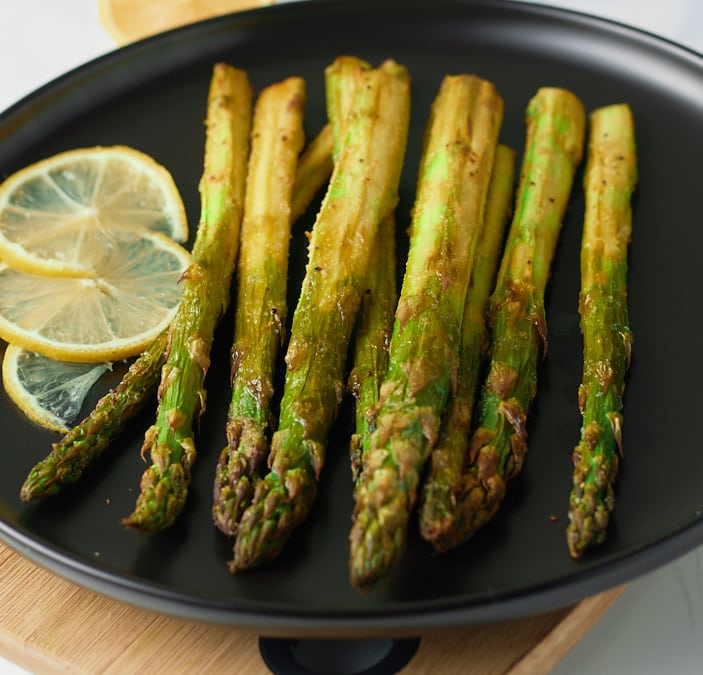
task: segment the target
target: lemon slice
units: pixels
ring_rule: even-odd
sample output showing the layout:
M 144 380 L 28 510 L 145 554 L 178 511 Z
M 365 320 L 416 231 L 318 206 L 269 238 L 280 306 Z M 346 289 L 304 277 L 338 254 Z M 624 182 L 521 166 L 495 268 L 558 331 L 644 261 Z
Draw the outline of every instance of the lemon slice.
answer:
M 181 294 L 180 277 L 190 261 L 190 254 L 181 246 L 161 233 L 117 228 L 111 232 L 106 244 L 93 261 L 95 275 L 88 277 L 49 277 L 27 273 L 4 264 L 0 265 L 0 337 L 8 342 L 55 359 L 82 363 L 117 360 L 139 353 L 169 324 L 175 313 Z
M 0 258 L 12 267 L 36 274 L 73 276 L 94 274 L 94 259 L 109 242 L 116 228 L 141 228 L 161 232 L 179 242 L 188 240 L 188 228 L 185 210 L 180 194 L 170 173 L 147 154 L 126 146 L 98 147 L 66 151 L 35 163 L 13 174 L 0 185 Z
M 83 402 L 90 390 L 100 377 L 111 367 L 111 363 L 85 364 L 57 361 L 23 349 L 15 345 L 8 345 L 2 364 L 2 374 L 5 390 L 10 398 L 28 418 L 45 428 L 64 433 L 68 431 L 70 425 L 76 421 L 80 414 Z
M 99 16 L 104 27 L 119 45 L 192 22 L 245 9 L 274 4 L 274 0 L 148 0 L 99 0 Z

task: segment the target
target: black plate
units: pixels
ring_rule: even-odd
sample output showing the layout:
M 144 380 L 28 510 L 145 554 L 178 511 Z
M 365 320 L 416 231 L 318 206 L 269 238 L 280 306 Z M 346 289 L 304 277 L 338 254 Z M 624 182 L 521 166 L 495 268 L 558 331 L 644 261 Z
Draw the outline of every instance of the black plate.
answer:
M 700 350 L 701 319 L 697 306 L 703 290 L 698 257 L 703 244 L 700 216 L 700 159 L 703 141 L 703 62 L 698 55 L 638 31 L 573 13 L 507 2 L 345 0 L 338 2 L 306 2 L 220 18 L 168 33 L 120 50 L 64 76 L 14 106 L 0 118 L 0 177 L 59 150 L 97 144 L 127 143 L 149 153 L 172 170 L 194 224 L 199 212 L 197 184 L 201 169 L 205 100 L 212 64 L 219 59 L 248 69 L 257 88 L 292 74 L 305 75 L 309 85 L 308 128 L 315 132 L 325 120 L 323 69 L 339 53 L 353 53 L 376 63 L 389 56 L 407 65 L 413 77 L 413 122 L 401 194 L 400 223 L 407 222 L 413 196 L 421 132 L 442 75 L 470 70 L 496 82 L 507 103 L 502 140 L 522 150 L 524 107 L 539 85 L 560 85 L 577 92 L 588 108 L 628 100 L 636 117 L 641 165 L 631 252 L 630 295 L 635 344 L 626 401 L 625 458 L 618 485 L 616 514 L 607 544 L 578 563 L 568 558 L 564 537 L 573 447 L 580 433 L 575 394 L 580 376 L 580 343 L 577 310 L 581 191 L 576 188 L 557 253 L 548 298 L 549 348 L 529 429 L 530 449 L 524 473 L 511 484 L 507 501 L 496 519 L 461 549 L 441 557 L 432 556 L 412 530 L 404 562 L 383 587 L 361 596 L 347 583 L 347 536 L 350 523 L 351 493 L 348 459 L 349 407 L 344 410 L 332 440 L 318 500 L 309 522 L 298 530 L 280 558 L 268 566 L 231 578 L 225 567 L 230 545 L 210 524 L 212 470 L 223 441 L 223 419 L 229 395 L 226 360 L 231 331 L 229 317 L 219 333 L 190 500 L 180 520 L 169 531 L 147 538 L 124 530 L 118 520 L 130 512 L 144 465 L 139 456 L 140 441 L 154 411 L 147 411 L 79 485 L 44 503 L 21 506 L 17 494 L 28 468 L 47 452 L 52 436 L 27 423 L 1 395 L 0 537 L 25 556 L 84 586 L 131 603 L 187 617 L 256 627 L 265 633 L 357 633 L 377 628 L 411 631 L 425 626 L 482 622 L 552 609 L 628 580 L 669 561 L 703 542 L 703 461 L 697 424 L 703 368 Z M 311 215 L 294 231 L 291 288 L 297 288 L 305 261 L 304 230 L 311 225 Z

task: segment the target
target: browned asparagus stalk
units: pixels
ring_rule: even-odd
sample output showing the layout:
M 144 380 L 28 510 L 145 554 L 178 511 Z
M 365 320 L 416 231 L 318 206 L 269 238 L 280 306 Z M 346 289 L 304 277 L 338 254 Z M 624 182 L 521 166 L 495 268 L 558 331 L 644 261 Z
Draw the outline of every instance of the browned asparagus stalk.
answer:
M 371 252 L 368 274 L 368 285 L 363 297 L 353 351 L 353 367 L 349 376 L 349 388 L 355 400 L 355 430 L 350 441 L 350 456 L 353 482 L 358 483 L 361 470 L 364 464 L 363 451 L 363 442 L 373 430 L 381 385 L 387 372 L 389 359 L 389 347 L 397 299 L 396 286 L 395 219 L 389 218 L 381 224 L 376 242 Z
M 201 217 L 192 251 L 192 262 L 183 275 L 183 295 L 175 317 L 168 330 L 167 354 L 158 391 L 159 401 L 155 423 L 146 433 L 142 453 L 150 455 L 152 463 L 142 476 L 141 489 L 133 513 L 123 521 L 128 526 L 149 533 L 170 526 L 182 510 L 187 498 L 191 469 L 196 457 L 194 426 L 204 411 L 206 395 L 204 381 L 209 365 L 210 349 L 215 328 L 229 304 L 231 278 L 237 253 L 244 198 L 251 118 L 252 93 L 247 74 L 220 62 L 214 68 L 208 101 L 204 171 L 200 185 L 202 206 Z
M 226 428 L 227 445 L 220 454 L 214 485 L 213 519 L 219 529 L 230 537 L 235 534 L 241 513 L 248 506 L 261 465 L 267 456 L 276 359 L 284 338 L 287 309 L 286 300 L 293 186 L 299 154 L 304 142 L 303 122 L 306 84 L 301 78 L 290 78 L 262 90 L 254 112 L 252 141 L 240 245 L 234 339 L 232 350 L 232 394 Z
M 155 393 L 164 359 L 166 348 L 166 333 L 162 333 L 130 367 L 118 385 L 99 400 L 95 408 L 88 417 L 68 431 L 58 442 L 52 444 L 52 451 L 31 469 L 21 489 L 20 498 L 24 502 L 58 493 L 62 485 L 77 481 L 88 466 L 96 460 L 123 429 L 127 421 L 133 417 Z
M 297 166 L 295 184 L 293 192 L 290 216 L 291 223 L 295 223 L 306 210 L 314 198 L 328 181 L 333 169 L 332 151 L 333 141 L 332 131 L 330 125 L 325 125 L 322 129 L 309 143 L 300 157 Z
M 462 515 L 464 466 L 467 461 L 470 429 L 482 362 L 488 347 L 488 334 L 486 316 L 489 297 L 494 285 L 506 227 L 512 208 L 515 160 L 515 152 L 502 144 L 497 150 L 489 191 L 484 224 L 478 242 L 463 315 L 459 371 L 456 389 L 449 402 L 439 441 L 431 454 L 429 471 L 423 485 L 419 513 L 420 534 L 440 553 L 458 545 L 465 537 Z
M 619 104 L 597 109 L 592 113 L 588 157 L 584 181 L 586 203 L 581 255 L 581 290 L 579 307 L 584 346 L 583 380 L 578 393 L 578 399 L 583 418 L 581 441 L 573 451 L 574 473 L 569 508 L 568 545 L 571 556 L 578 559 L 588 547 L 604 542 L 614 503 L 613 482 L 618 471 L 622 439 L 622 401 L 625 385 L 625 374 L 629 365 L 632 339 L 627 306 L 627 252 L 632 230 L 631 198 L 637 182 L 637 163 L 633 117 L 629 105 Z
M 585 121 L 583 105 L 571 92 L 557 88 L 541 88 L 529 103 L 527 110 L 527 138 L 514 214 L 491 303 L 490 316 L 492 326 L 490 362 L 480 401 L 478 425 L 471 439 L 469 454 L 470 463 L 466 470 L 462 514 L 466 537 L 494 517 L 505 495 L 507 482 L 521 470 L 527 448 L 527 415 L 536 392 L 538 357 L 547 340 L 544 296 L 553 257 L 571 191 L 575 171 L 582 158 Z

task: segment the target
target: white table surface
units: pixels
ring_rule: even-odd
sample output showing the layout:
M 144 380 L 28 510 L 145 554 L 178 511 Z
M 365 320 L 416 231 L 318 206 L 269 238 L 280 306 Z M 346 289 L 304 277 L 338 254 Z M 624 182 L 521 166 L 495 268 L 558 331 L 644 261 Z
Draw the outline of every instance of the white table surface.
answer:
M 702 547 L 663 567 L 632 582 L 599 622 L 553 671 L 553 675 L 660 675 L 697 675 L 703 672 L 703 616 Z M 0 111 L 61 73 L 115 48 L 115 44 L 98 21 L 97 0 L 2 0 L 0 25 Z M 703 53 L 703 4 L 698 0 L 668 0 L 656 3 L 643 0 L 548 0 L 544 3 L 578 10 L 620 21 L 666 37 Z M 0 674 L 19 675 L 28 672 L 0 655 Z

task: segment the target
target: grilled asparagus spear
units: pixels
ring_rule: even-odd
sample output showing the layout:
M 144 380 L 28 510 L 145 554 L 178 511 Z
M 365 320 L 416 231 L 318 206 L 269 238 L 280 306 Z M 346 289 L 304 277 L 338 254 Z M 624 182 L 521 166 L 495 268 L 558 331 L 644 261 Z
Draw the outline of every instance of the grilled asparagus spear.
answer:
M 62 485 L 77 481 L 84 471 L 109 445 L 124 427 L 125 423 L 139 411 L 155 392 L 164 360 L 166 345 L 165 331 L 132 364 L 118 385 L 99 400 L 91 414 L 71 429 L 57 442 L 52 444 L 52 451 L 31 469 L 20 490 L 20 498 L 24 502 L 57 493 Z
M 298 161 L 292 199 L 290 218 L 291 223 L 295 223 L 306 210 L 323 185 L 329 180 L 333 166 L 332 153 L 333 137 L 330 125 L 325 125 L 322 129 L 308 144 Z
M 481 228 L 504 103 L 492 84 L 475 76 L 446 76 L 433 103 L 427 128 L 410 233 L 410 247 L 391 339 L 388 372 L 381 388 L 374 430 L 363 449 L 363 464 L 356 487 L 352 529 L 350 535 L 350 579 L 353 586 L 368 587 L 386 574 L 403 552 L 409 515 L 416 500 L 421 471 L 440 431 L 440 421 L 457 377 L 462 316 L 478 235 Z
M 581 254 L 581 287 L 579 308 L 584 345 L 583 379 L 578 391 L 578 400 L 583 419 L 581 438 L 573 453 L 574 471 L 569 507 L 568 546 L 571 556 L 578 559 L 588 547 L 604 542 L 614 504 L 613 482 L 619 467 L 618 452 L 621 448 L 622 418 L 622 400 L 625 374 L 629 364 L 632 338 L 629 326 L 627 299 L 627 251 L 632 229 L 631 198 L 638 177 L 633 117 L 628 104 L 618 104 L 597 109 L 590 116 L 589 150 L 584 180 L 585 212 Z
M 293 319 L 290 341 L 286 356 L 287 367 L 278 429 L 273 436 L 269 459 L 270 471 L 257 483 L 253 500 L 240 522 L 230 569 L 234 572 L 263 562 L 277 555 L 297 525 L 306 519 L 316 495 L 317 483 L 324 461 L 326 441 L 344 391 L 344 368 L 351 334 L 365 285 L 371 243 L 375 240 L 379 225 L 395 208 L 409 122 L 409 78 L 405 69 L 391 60 L 374 69 L 361 68 L 359 85 L 351 107 L 343 146 L 338 154 L 328 189 L 310 237 L 308 265 Z M 327 82 L 339 75 L 336 61 L 326 71 Z
M 484 223 L 478 242 L 462 322 L 460 362 L 456 390 L 449 402 L 438 444 L 432 451 L 428 474 L 423 484 L 419 513 L 420 535 L 440 553 L 459 544 L 463 538 L 463 525 L 461 517 L 463 473 L 467 456 L 471 422 L 480 373 L 480 367 L 488 347 L 486 311 L 490 294 L 493 288 L 506 228 L 512 208 L 515 161 L 515 151 L 501 144 L 497 150 L 489 191 Z
M 248 505 L 261 464 L 268 454 L 268 430 L 270 421 L 276 358 L 284 337 L 287 308 L 286 302 L 292 189 L 299 153 L 304 142 L 303 120 L 305 97 L 305 82 L 300 78 L 291 78 L 263 89 L 255 106 L 252 138 L 237 272 L 239 281 L 236 300 L 234 343 L 232 347 L 232 394 L 226 427 L 227 445 L 220 454 L 214 482 L 213 518 L 217 527 L 227 535 L 233 536 L 243 509 Z
M 478 427 L 471 438 L 469 452 L 470 464 L 465 475 L 463 517 L 466 537 L 488 521 L 497 511 L 505 495 L 507 481 L 521 470 L 527 446 L 526 418 L 536 391 L 538 358 L 541 346 L 546 349 L 546 326 L 544 296 L 552 260 L 572 186 L 575 171 L 582 158 L 585 115 L 581 102 L 570 92 L 557 88 L 541 88 L 529 103 L 526 116 L 527 138 L 514 214 L 491 303 L 490 314 L 492 329 L 490 362 L 479 405 Z
M 355 431 L 350 440 L 351 469 L 353 482 L 357 484 L 363 463 L 363 443 L 372 431 L 382 382 L 387 372 L 389 357 L 389 346 L 397 297 L 396 288 L 395 220 L 390 216 L 381 224 L 376 243 L 371 252 L 368 271 L 368 285 L 363 297 L 353 351 L 353 366 L 348 379 L 348 386 L 355 400 Z
M 363 295 L 353 345 L 353 365 L 348 380 L 348 387 L 356 401 L 356 420 L 355 431 L 350 441 L 350 454 L 352 474 L 355 482 L 360 464 L 362 441 L 370 430 L 373 417 L 373 408 L 377 402 L 379 389 L 388 365 L 388 347 L 396 302 L 395 215 L 391 213 L 380 225 L 376 240 L 370 252 L 366 289 Z M 356 91 L 360 71 L 369 66 L 352 57 L 338 57 L 336 64 L 337 76 L 329 79 L 327 90 L 327 103 L 330 126 L 334 139 L 334 156 L 337 157 L 343 145 L 348 113 Z
M 207 128 L 204 169 L 200 184 L 201 200 L 201 217 L 192 251 L 192 262 L 183 275 L 183 294 L 175 317 L 168 330 L 167 354 L 158 391 L 159 401 L 155 422 L 146 432 L 142 452 L 151 456 L 152 463 L 143 474 L 134 512 L 122 521 L 129 527 L 149 532 L 169 527 L 181 511 L 187 498 L 191 468 L 196 458 L 193 426 L 204 411 L 206 395 L 204 384 L 214 330 L 229 303 L 231 277 L 238 248 L 240 224 L 242 217 L 251 120 L 252 91 L 246 73 L 219 62 L 214 68 L 207 105 Z

